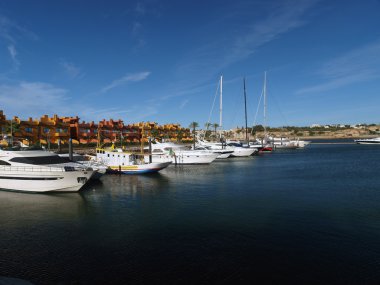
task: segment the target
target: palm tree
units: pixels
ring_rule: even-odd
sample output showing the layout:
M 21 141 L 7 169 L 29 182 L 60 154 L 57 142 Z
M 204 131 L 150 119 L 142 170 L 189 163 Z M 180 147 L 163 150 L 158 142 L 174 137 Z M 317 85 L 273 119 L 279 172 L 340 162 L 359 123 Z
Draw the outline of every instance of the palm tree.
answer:
M 6 125 L 5 131 L 10 137 L 10 141 L 13 145 L 13 142 L 14 134 L 19 132 L 20 130 L 20 124 L 16 123 L 18 122 L 13 122 L 13 120 L 10 120 L 8 123 L 7 127 Z
M 177 135 L 177 142 L 182 142 L 183 135 L 183 131 L 184 130 L 180 129 L 176 131 Z
M 159 133 L 157 129 L 152 129 L 150 132 L 151 138 L 152 136 L 153 142 L 159 135 Z
M 211 131 L 209 129 L 212 125 L 211 123 L 208 122 L 206 123 L 205 124 L 206 131 L 205 132 L 205 137 L 206 139 L 210 137 Z
M 192 123 L 188 126 L 192 129 L 193 129 L 193 138 L 194 150 L 195 148 L 195 140 L 196 128 L 200 125 L 196 122 L 190 122 Z
M 213 125 L 212 123 L 213 129 L 214 127 L 215 139 L 217 137 L 216 132 L 216 131 L 219 126 L 219 124 L 218 123 L 214 123 Z

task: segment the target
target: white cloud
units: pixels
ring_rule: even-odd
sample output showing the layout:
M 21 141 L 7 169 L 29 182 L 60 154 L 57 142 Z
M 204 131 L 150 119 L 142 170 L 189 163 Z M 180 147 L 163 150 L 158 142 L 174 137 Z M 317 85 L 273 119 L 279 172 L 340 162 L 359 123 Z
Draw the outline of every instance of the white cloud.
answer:
M 249 2 L 248 6 L 243 8 L 238 7 L 236 11 L 231 11 L 227 20 L 232 23 L 230 28 L 223 31 L 223 34 L 218 37 L 212 37 L 204 44 L 200 44 L 198 48 L 192 50 L 178 66 L 178 72 L 184 77 L 188 77 L 192 74 L 197 73 L 198 82 L 192 81 L 195 86 L 215 77 L 215 72 L 219 72 L 233 64 L 246 59 L 265 45 L 294 30 L 306 24 L 306 15 L 316 4 L 320 0 L 292 0 L 290 1 L 264 1 L 262 5 L 255 2 Z M 263 17 L 254 17 L 247 11 L 257 9 L 263 10 Z M 250 19 L 245 19 L 250 23 L 247 25 L 239 25 L 239 18 L 246 18 L 251 17 Z M 218 27 L 211 27 L 214 32 L 219 33 Z
M 303 88 L 297 91 L 296 94 L 301 94 L 323 92 L 356 83 L 368 81 L 375 79 L 380 78 L 380 41 L 351 51 L 323 64 L 321 68 L 317 71 L 317 75 L 322 78 L 323 82 L 313 86 Z
M 16 43 L 21 39 L 26 38 L 34 40 L 37 40 L 38 38 L 34 33 L 20 26 L 16 23 L 8 18 L 0 14 L 0 40 L 2 37 L 7 44 L 7 48 L 12 61 L 12 71 L 17 71 L 20 65 L 20 61 L 18 60 L 17 55 Z
M 277 7 L 263 20 L 252 25 L 247 33 L 240 36 L 235 39 L 232 49 L 225 59 L 225 65 L 244 59 L 256 51 L 256 49 L 276 39 L 283 34 L 284 34 L 306 24 L 302 17 L 310 8 L 316 4 L 317 0 L 303 0 L 301 1 L 288 1 L 280 2 L 281 4 Z
M 80 68 L 74 64 L 70 62 L 64 60 L 60 62 L 60 64 L 63 68 L 66 74 L 72 79 L 77 78 L 83 76 L 83 73 L 82 73 Z
M 136 82 L 144 80 L 150 75 L 150 72 L 146 71 L 144 72 L 143 72 L 132 74 L 128 74 L 121 78 L 117 79 L 113 81 L 108 85 L 101 89 L 101 93 L 105 93 L 112 89 L 131 82 Z
M 138 15 L 145 15 L 146 11 L 144 4 L 144 2 L 143 4 L 140 0 L 139 2 L 137 2 L 135 10 Z
M 134 23 L 133 21 L 132 30 L 132 34 L 135 36 L 139 34 L 141 29 L 142 29 L 142 24 L 140 22 L 136 21 Z
M 69 100 L 67 95 L 68 91 L 64 89 L 55 87 L 55 86 L 45 83 L 39 82 L 21 82 L 14 85 L 5 85 L 7 84 L 0 85 L 0 95 L 1 107 L 7 115 L 17 115 L 21 117 L 25 117 L 30 116 L 35 117 L 51 113 L 53 109 L 55 113 L 66 113 L 70 111 Z
M 189 100 L 190 99 L 186 99 L 182 101 L 179 107 L 180 110 L 181 108 L 181 110 L 188 104 Z
M 18 59 L 17 58 L 17 51 L 14 45 L 12 44 L 8 46 L 8 50 L 12 60 L 13 64 L 14 71 L 15 70 L 17 70 L 20 65 L 20 63 Z

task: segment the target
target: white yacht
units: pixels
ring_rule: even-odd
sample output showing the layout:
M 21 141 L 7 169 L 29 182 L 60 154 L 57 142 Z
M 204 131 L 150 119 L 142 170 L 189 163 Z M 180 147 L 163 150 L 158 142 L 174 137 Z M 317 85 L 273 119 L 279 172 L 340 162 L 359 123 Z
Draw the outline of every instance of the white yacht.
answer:
M 377 138 L 364 139 L 360 139 L 354 141 L 358 144 L 376 144 L 380 145 L 380 137 L 376 137 Z
M 252 145 L 245 143 L 244 145 L 242 142 L 236 141 L 227 141 L 227 145 L 231 147 L 234 147 L 234 151 L 232 154 L 232 156 L 250 156 L 245 154 L 250 153 L 245 150 L 250 148 L 251 152 L 252 150 L 251 155 L 258 153 L 259 148 Z M 235 154 L 237 153 L 238 155 Z
M 209 164 L 215 160 L 219 154 L 215 153 L 210 150 L 193 150 L 189 148 L 184 145 L 181 145 L 169 142 L 160 143 L 156 141 L 151 143 L 152 153 L 152 162 L 165 162 L 170 161 L 174 164 Z M 146 156 L 145 159 L 146 161 L 150 158 Z M 149 147 L 144 148 L 148 149 Z
M 197 144 L 195 148 L 195 150 L 199 150 L 210 151 L 215 154 L 217 155 L 216 159 L 224 159 L 230 157 L 233 152 L 233 151 L 228 149 L 224 149 L 218 148 L 218 149 L 210 147 L 210 146 L 203 145 Z
M 310 144 L 310 141 L 305 141 L 297 139 L 298 140 L 292 140 L 286 137 L 269 137 L 268 140 L 268 142 L 272 144 L 275 148 L 280 149 L 290 149 L 303 148 L 307 145 Z
M 75 163 L 66 163 L 62 158 L 55 154 L 44 150 L 0 149 L 0 188 L 8 190 L 31 192 L 48 192 L 52 191 L 59 192 L 74 192 L 79 191 L 82 187 L 91 177 L 94 173 L 92 168 L 85 167 Z
M 198 140 L 198 144 L 201 146 L 205 146 L 210 148 L 211 150 L 215 151 L 219 151 L 230 152 L 230 153 L 227 157 L 232 156 L 237 157 L 244 157 L 252 155 L 255 151 L 255 149 L 254 148 L 231 146 L 229 146 L 224 143 L 209 142 L 204 140 Z M 227 158 L 222 156 L 221 156 L 216 157 L 219 158 Z

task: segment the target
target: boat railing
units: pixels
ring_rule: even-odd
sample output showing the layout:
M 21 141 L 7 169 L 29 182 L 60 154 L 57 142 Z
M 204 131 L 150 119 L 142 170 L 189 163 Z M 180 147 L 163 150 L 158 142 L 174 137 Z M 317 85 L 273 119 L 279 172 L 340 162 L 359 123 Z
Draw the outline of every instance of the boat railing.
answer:
M 85 168 L 68 166 L 58 167 L 51 167 L 47 166 L 43 167 L 27 166 L 15 166 L 1 165 L 0 167 L 0 171 L 6 171 L 27 172 L 62 172 L 79 171 L 83 171 L 87 170 Z

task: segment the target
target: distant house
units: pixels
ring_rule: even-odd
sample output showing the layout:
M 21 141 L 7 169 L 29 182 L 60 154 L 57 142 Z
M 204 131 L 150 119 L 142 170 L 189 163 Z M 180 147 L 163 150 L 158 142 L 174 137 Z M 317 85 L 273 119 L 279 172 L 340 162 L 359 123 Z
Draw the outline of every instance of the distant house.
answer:
M 312 128 L 319 128 L 322 126 L 319 124 L 313 124 L 309 127 Z

